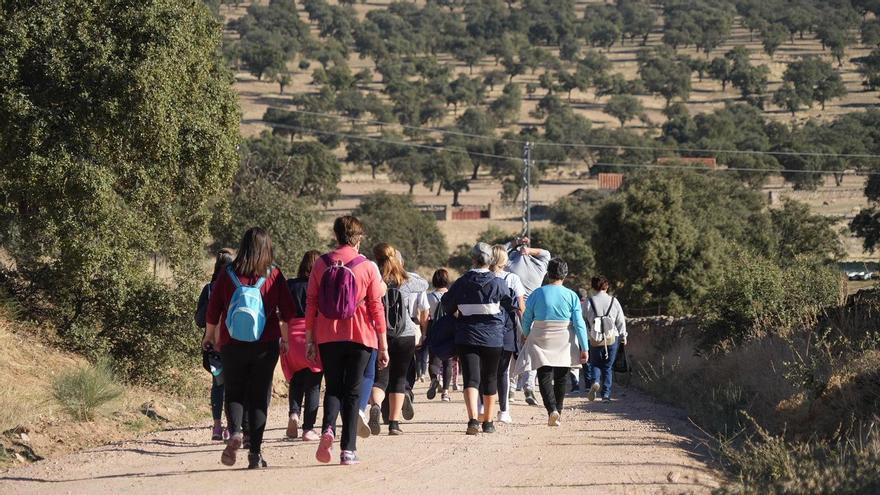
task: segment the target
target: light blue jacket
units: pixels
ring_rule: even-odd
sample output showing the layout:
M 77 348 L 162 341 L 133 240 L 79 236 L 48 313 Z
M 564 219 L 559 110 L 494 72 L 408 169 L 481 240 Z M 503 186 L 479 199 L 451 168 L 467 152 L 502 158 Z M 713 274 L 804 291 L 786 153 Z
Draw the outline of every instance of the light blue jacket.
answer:
M 525 336 L 529 335 L 533 321 L 570 321 L 572 330 L 575 334 L 581 350 L 586 352 L 589 348 L 589 343 L 586 326 L 583 318 L 580 300 L 575 292 L 561 285 L 545 285 L 532 292 L 526 302 L 526 307 L 523 319 L 523 332 Z

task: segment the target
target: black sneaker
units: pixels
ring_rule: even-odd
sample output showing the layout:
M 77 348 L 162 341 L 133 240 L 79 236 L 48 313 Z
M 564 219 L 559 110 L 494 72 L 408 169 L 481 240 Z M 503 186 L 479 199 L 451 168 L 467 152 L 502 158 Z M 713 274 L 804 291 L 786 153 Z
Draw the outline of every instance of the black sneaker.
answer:
M 602 399 L 602 403 L 611 403 L 611 401 L 610 397 L 603 397 Z
M 480 423 L 477 419 L 469 420 L 466 432 L 467 435 L 478 435 L 480 431 Z
M 526 389 L 525 391 L 524 389 L 525 400 L 528 405 L 533 406 L 537 406 L 538 404 L 533 391 L 531 390 Z
M 402 407 L 402 415 L 404 419 L 408 421 L 414 419 L 414 412 L 412 399 L 409 393 L 404 393 L 404 399 Z
M 373 404 L 370 408 L 368 426 L 372 435 L 378 435 L 380 432 L 380 425 L 381 409 L 379 405 Z
M 390 437 L 391 436 L 395 436 L 402 435 L 403 431 L 401 430 L 400 425 L 398 421 L 390 421 L 388 428 Z
M 267 462 L 263 459 L 261 453 L 248 453 L 248 469 L 260 469 L 267 468 L 268 466 Z
M 488 421 L 482 423 L 482 432 L 485 433 L 495 433 L 496 429 L 494 425 L 494 422 Z
M 428 390 L 426 395 L 428 400 L 432 400 L 436 398 L 437 392 L 440 386 L 440 381 L 436 378 L 432 378 L 431 383 Z

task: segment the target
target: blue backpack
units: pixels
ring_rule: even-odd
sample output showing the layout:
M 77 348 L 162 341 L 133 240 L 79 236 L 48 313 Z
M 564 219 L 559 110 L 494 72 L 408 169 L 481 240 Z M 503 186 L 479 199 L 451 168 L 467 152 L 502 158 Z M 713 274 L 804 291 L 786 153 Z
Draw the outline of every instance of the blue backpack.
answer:
M 252 286 L 243 285 L 234 271 L 231 265 L 227 265 L 227 272 L 236 287 L 227 310 L 226 325 L 231 338 L 242 342 L 255 342 L 261 339 L 266 323 L 266 316 L 261 292 L 261 288 L 266 280 L 266 276 L 262 277 Z

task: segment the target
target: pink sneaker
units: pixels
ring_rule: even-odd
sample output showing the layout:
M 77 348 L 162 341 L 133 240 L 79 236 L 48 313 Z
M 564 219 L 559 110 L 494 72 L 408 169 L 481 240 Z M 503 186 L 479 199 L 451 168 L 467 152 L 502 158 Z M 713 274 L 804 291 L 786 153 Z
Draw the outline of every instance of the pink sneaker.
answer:
M 329 427 L 323 434 L 320 439 L 320 442 L 316 454 L 316 459 L 322 463 L 329 463 L 332 458 L 332 447 L 335 437 L 331 429 Z
M 310 442 L 319 441 L 320 437 L 314 429 L 304 431 L 302 435 L 301 440 L 305 442 Z

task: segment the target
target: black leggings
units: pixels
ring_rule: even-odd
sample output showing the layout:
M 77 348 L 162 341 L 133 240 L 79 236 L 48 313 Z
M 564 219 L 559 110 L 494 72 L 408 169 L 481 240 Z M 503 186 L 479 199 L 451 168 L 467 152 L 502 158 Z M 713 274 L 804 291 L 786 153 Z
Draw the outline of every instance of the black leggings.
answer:
M 225 394 L 231 434 L 236 434 L 242 431 L 242 422 L 246 410 L 250 432 L 250 453 L 260 453 L 272 388 L 272 379 L 279 356 L 279 342 L 275 342 L 231 343 L 223 346 L 221 353 L 224 371 Z
M 439 358 L 431 353 L 430 358 L 429 374 L 432 379 L 442 380 L 442 390 L 448 390 L 454 369 L 454 357 L 451 357 L 445 360 Z
M 342 411 L 342 433 L 340 442 L 342 450 L 356 450 L 359 390 L 362 383 L 366 367 L 371 355 L 371 349 L 361 344 L 347 341 L 320 344 L 319 349 L 323 365 L 326 390 L 324 398 L 324 414 L 322 428 L 322 433 L 328 429 L 335 430 L 336 420 Z
M 545 408 L 549 414 L 555 411 L 561 412 L 568 383 L 568 375 L 571 369 L 570 367 L 557 367 L 543 366 L 537 369 L 537 377 L 540 393 L 542 397 Z
M 502 347 L 490 347 L 467 345 L 457 345 L 456 350 L 458 354 L 463 376 L 464 388 L 479 388 L 482 395 L 487 396 L 496 395 L 498 386 L 497 379 L 499 362 L 502 354 Z
M 316 421 L 318 407 L 320 400 L 320 393 L 321 383 L 323 376 L 323 372 L 313 372 L 308 367 L 295 373 L 290 381 L 289 402 L 289 414 L 296 414 L 302 416 L 302 427 L 303 431 L 309 430 L 313 429 Z
M 388 393 L 403 393 L 406 391 L 407 379 L 407 373 L 412 363 L 416 345 L 416 339 L 412 336 L 407 337 L 388 337 L 389 365 L 382 369 L 378 369 L 378 360 L 374 387 L 382 390 Z

